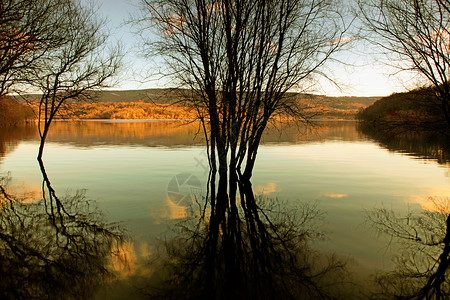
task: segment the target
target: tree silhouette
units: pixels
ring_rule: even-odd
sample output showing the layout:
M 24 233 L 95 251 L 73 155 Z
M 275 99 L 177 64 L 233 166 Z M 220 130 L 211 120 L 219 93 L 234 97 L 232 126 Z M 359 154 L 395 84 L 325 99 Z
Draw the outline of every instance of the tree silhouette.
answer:
M 64 36 L 63 42 L 53 51 L 46 53 L 42 56 L 43 61 L 40 68 L 31 76 L 32 80 L 28 82 L 32 87 L 36 88 L 42 93 L 39 102 L 39 130 L 41 141 L 39 149 L 38 158 L 42 157 L 45 142 L 51 123 L 62 106 L 68 105 L 73 101 L 91 98 L 93 90 L 107 86 L 110 78 L 117 73 L 121 61 L 120 48 L 108 49 L 106 44 L 107 36 L 103 31 L 105 23 L 97 18 L 93 9 L 85 8 L 73 1 L 67 1 L 61 9 L 59 18 L 63 20 Z
M 301 106 L 288 91 L 300 90 L 310 83 L 314 75 L 323 74 L 323 65 L 343 44 L 343 18 L 335 9 L 332 2 L 326 0 L 316 1 L 292 0 L 270 1 L 255 1 L 171 0 L 167 1 L 143 0 L 144 15 L 140 21 L 144 28 L 143 35 L 149 23 L 157 30 L 160 41 L 147 41 L 146 55 L 161 55 L 167 62 L 167 73 L 182 89 L 184 98 L 202 121 L 207 144 L 210 170 L 208 202 L 211 209 L 209 239 L 210 258 L 214 260 L 220 232 L 226 237 L 224 249 L 234 249 L 233 245 L 239 242 L 238 205 L 243 206 L 247 219 L 253 219 L 257 209 L 250 182 L 262 134 L 270 120 L 278 114 L 288 115 L 297 119 L 308 119 Z M 262 225 L 256 220 L 247 224 Z M 223 255 L 235 255 L 230 252 Z
M 391 63 L 401 70 L 413 71 L 428 81 L 426 85 L 432 87 L 435 95 L 429 97 L 429 105 L 436 106 L 442 113 L 442 119 L 439 127 L 442 132 L 448 133 L 450 129 L 450 55 L 449 29 L 450 21 L 450 2 L 446 0 L 371 0 L 359 2 L 358 14 L 368 32 L 368 37 L 372 43 L 382 48 L 390 59 Z
M 44 55 L 58 48 L 64 41 L 64 18 L 61 18 L 61 8 L 69 1 L 51 0 L 6 0 L 0 2 L 0 95 L 5 95 L 14 84 L 17 88 L 31 79 L 32 73 L 42 68 L 42 59 Z

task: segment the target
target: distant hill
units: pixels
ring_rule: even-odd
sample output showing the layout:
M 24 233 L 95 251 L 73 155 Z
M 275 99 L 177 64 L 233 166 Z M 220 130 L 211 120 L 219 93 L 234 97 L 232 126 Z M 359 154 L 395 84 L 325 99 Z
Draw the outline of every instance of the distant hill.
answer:
M 312 99 L 317 102 L 335 108 L 339 108 L 344 109 L 342 108 L 356 107 L 360 108 L 361 107 L 366 107 L 372 104 L 383 97 L 378 96 L 368 97 L 348 96 L 334 97 L 322 95 L 306 94 Z M 298 97 L 303 97 L 300 93 Z
M 348 96 L 342 97 L 332 97 L 323 95 L 305 94 L 298 94 L 299 101 L 305 103 L 309 103 L 313 108 L 326 117 L 333 118 L 333 116 L 338 118 L 342 117 L 346 119 L 350 118 L 354 118 L 358 112 L 380 99 L 382 97 L 352 97 Z
M 178 94 L 174 90 L 168 89 L 145 89 L 141 90 L 107 90 L 92 92 L 92 98 L 94 102 L 107 103 L 130 102 L 138 102 L 140 101 L 148 103 L 169 104 L 176 102 L 179 98 Z M 30 101 L 41 98 L 39 94 L 27 94 L 17 100 L 25 101 L 23 100 Z
M 105 90 L 92 93 L 96 102 L 136 102 L 141 101 L 149 103 L 168 104 L 172 103 L 178 100 L 180 97 L 179 91 L 175 89 L 144 89 L 140 90 Z M 309 99 L 316 102 L 328 105 L 331 107 L 341 108 L 351 106 L 363 106 L 365 107 L 370 105 L 382 97 L 355 97 L 351 96 L 335 97 L 311 94 L 298 94 L 299 97 L 303 99 Z M 40 98 L 38 94 L 29 94 L 24 96 L 27 100 Z
M 28 106 L 22 103 L 18 103 L 13 97 L 9 96 L 2 96 L 0 99 L 0 128 L 3 127 L 15 126 L 20 125 L 26 123 L 31 120 L 34 119 L 34 115 L 32 109 Z
M 389 96 L 380 99 L 367 107 L 358 114 L 358 118 L 367 121 L 379 121 L 415 119 L 433 119 L 440 118 L 442 113 L 439 103 L 436 98 L 435 93 L 431 88 L 421 88 L 409 92 L 399 93 L 395 93 Z
M 95 102 L 103 102 L 107 103 L 112 102 L 114 103 L 119 102 L 137 102 L 141 101 L 146 103 L 167 104 L 171 104 L 175 102 L 181 98 L 176 90 L 168 89 L 146 89 L 142 90 L 127 90 L 107 91 L 107 90 L 95 93 Z
M 161 113 L 154 117 L 152 112 L 161 108 L 155 106 L 171 104 L 177 103 L 180 99 L 180 90 L 170 89 L 146 89 L 142 90 L 106 90 L 92 93 L 94 103 L 87 105 L 78 104 L 82 105 L 74 110 L 86 112 L 78 115 L 79 118 L 128 118 L 137 118 L 142 119 L 149 118 L 172 118 L 175 116 L 180 116 L 180 107 L 177 108 L 177 113 L 175 113 L 168 108 L 165 108 L 168 113 L 165 117 Z M 304 94 L 290 94 L 296 97 L 299 104 L 303 105 L 308 112 L 321 118 L 338 119 L 354 119 L 357 113 L 380 98 L 381 97 L 331 97 L 322 95 Z M 24 97 L 28 102 L 39 98 L 38 94 L 31 94 Z M 136 112 L 139 106 L 145 111 Z
M 424 131 L 441 132 L 448 136 L 448 129 L 445 128 L 445 117 L 440 104 L 436 96 L 436 91 L 432 88 L 420 88 L 409 92 L 396 93 L 378 100 L 357 114 L 357 118 L 375 126 L 380 130 L 389 130 L 393 133 L 408 130 L 417 130 Z

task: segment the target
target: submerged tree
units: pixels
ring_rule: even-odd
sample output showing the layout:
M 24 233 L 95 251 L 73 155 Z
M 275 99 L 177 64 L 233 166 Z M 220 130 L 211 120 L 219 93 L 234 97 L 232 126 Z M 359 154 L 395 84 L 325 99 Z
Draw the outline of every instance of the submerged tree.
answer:
M 450 130 L 450 30 L 450 2 L 445 0 L 370 0 L 368 1 L 360 1 L 358 14 L 368 32 L 368 36 L 371 42 L 382 48 L 395 66 L 401 70 L 411 71 L 415 72 L 426 80 L 426 85 L 433 88 L 435 95 L 429 97 L 429 105 L 435 105 L 442 113 L 442 119 L 439 124 L 440 130 L 447 134 Z
M 106 42 L 108 37 L 104 30 L 104 22 L 97 18 L 93 9 L 82 7 L 78 2 L 70 0 L 64 0 L 61 5 L 58 18 L 62 19 L 61 29 L 64 35 L 64 40 L 56 49 L 43 55 L 41 67 L 35 70 L 28 84 L 33 87 L 38 89 L 42 94 L 39 101 L 39 130 L 41 141 L 39 149 L 38 158 L 42 157 L 44 145 L 51 123 L 61 107 L 73 101 L 92 97 L 93 90 L 107 86 L 110 78 L 117 73 L 121 60 L 119 48 L 108 49 Z
M 148 43 L 151 48 L 148 53 L 162 55 L 166 60 L 168 73 L 182 88 L 186 88 L 184 95 L 187 103 L 193 106 L 202 121 L 208 145 L 209 160 L 211 168 L 208 199 L 211 207 L 210 225 L 223 231 L 236 229 L 237 205 L 244 206 L 246 213 L 256 209 L 250 181 L 263 131 L 274 115 L 281 114 L 302 118 L 306 117 L 293 97 L 289 96 L 288 91 L 303 88 L 315 74 L 321 74 L 321 67 L 342 45 L 342 17 L 336 12 L 332 2 L 327 0 L 314 1 L 296 0 L 268 1 L 254 1 L 172 0 L 168 1 L 144 0 L 142 4 L 147 14 L 140 20 L 146 27 L 149 21 L 157 30 L 161 41 Z M 216 245 L 219 230 L 212 230 L 211 245 Z M 229 234 L 231 244 L 236 243 L 240 237 Z
M 117 73 L 121 59 L 119 46 L 108 48 L 107 43 L 108 34 L 105 30 L 105 22 L 96 16 L 96 10 L 92 7 L 84 7 L 79 0 L 8 0 L 0 2 L 0 95 L 7 94 L 13 87 L 15 91 L 25 90 L 40 93 L 39 112 L 39 130 L 42 141 L 40 147 L 38 156 L 42 157 L 43 147 L 51 123 L 61 106 L 68 104 L 68 102 L 92 96 L 88 91 L 107 86 L 110 78 Z

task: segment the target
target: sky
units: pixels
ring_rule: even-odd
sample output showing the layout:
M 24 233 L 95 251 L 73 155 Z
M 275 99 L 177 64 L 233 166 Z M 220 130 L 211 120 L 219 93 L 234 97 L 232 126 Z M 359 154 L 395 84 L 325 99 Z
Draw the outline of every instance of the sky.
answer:
M 354 40 L 348 49 L 338 54 L 338 59 L 345 63 L 331 63 L 328 68 L 331 77 L 339 83 L 339 88 L 325 80 L 319 80 L 318 84 L 312 92 L 318 94 L 323 94 L 331 96 L 385 96 L 397 92 L 405 91 L 411 84 L 411 78 L 406 75 L 394 75 L 396 70 L 381 63 L 371 53 L 371 49 Z M 139 16 L 139 0 L 92 0 L 98 9 L 98 13 L 108 21 L 112 39 L 120 41 L 124 48 L 125 56 L 125 67 L 118 83 L 113 89 L 135 89 L 168 87 L 165 81 L 149 80 L 146 74 L 157 71 L 158 66 L 153 62 L 143 58 L 139 52 L 139 36 L 134 33 L 136 29 L 126 21 Z M 87 2 L 91 0 L 81 0 Z

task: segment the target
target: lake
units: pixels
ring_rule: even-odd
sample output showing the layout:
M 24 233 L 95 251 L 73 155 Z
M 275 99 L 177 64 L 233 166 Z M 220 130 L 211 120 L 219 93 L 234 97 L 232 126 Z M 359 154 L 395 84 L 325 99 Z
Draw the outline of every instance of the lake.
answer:
M 385 207 L 401 213 L 430 209 L 429 197 L 449 198 L 450 192 L 450 165 L 448 153 L 426 140 L 408 139 L 403 140 L 387 139 L 364 133 L 355 121 L 318 121 L 316 126 L 298 126 L 276 123 L 267 131 L 260 148 L 252 182 L 256 194 L 292 206 L 303 202 L 314 203 L 323 213 L 320 227 L 326 234 L 326 238 L 315 243 L 317 249 L 350 258 L 350 269 L 365 276 L 377 270 L 389 270 L 393 266 L 391 260 L 395 247 L 387 247 L 389 239 L 376 233 L 366 222 L 366 212 L 376 208 Z M 126 229 L 130 239 L 125 250 L 130 266 L 123 270 L 123 281 L 146 273 L 142 264 L 154 252 L 154 240 L 170 233 L 171 227 L 189 214 L 184 201 L 195 191 L 200 195 L 205 195 L 208 165 L 203 135 L 197 122 L 171 121 L 93 121 L 58 121 L 53 124 L 44 152 L 45 169 L 54 189 L 61 194 L 84 190 L 89 198 L 95 200 L 108 221 L 117 222 Z M 33 127 L 4 130 L 0 135 L 0 174 L 10 176 L 9 191 L 26 191 L 31 200 L 41 198 L 42 176 L 36 158 L 39 142 L 37 130 Z M 126 293 L 123 286 L 114 294 L 118 299 Z M 199 179 L 190 184 L 182 184 L 182 178 Z

